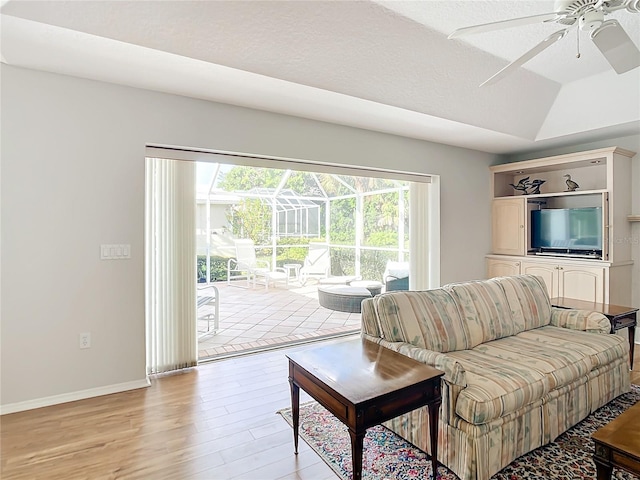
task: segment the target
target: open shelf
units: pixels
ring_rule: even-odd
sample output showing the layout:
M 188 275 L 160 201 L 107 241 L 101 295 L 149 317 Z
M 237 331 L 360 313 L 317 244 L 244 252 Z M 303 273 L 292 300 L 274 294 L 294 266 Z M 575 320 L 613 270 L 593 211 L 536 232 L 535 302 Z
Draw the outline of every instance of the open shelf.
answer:
M 566 192 L 544 193 L 539 194 L 519 195 L 510 195 L 499 197 L 495 197 L 496 199 L 503 198 L 509 198 L 518 197 L 530 199 L 541 198 L 555 197 L 568 196 L 577 196 L 586 195 L 601 194 L 606 192 L 606 189 L 598 189 L 596 190 L 582 190 L 570 192 Z
M 601 149 L 491 166 L 492 222 L 492 254 L 487 257 L 487 273 L 489 277 L 524 274 L 538 275 L 544 279 L 551 296 L 563 296 L 623 305 L 629 304 L 631 297 L 631 281 L 633 263 L 631 245 L 633 222 L 640 222 L 640 215 L 631 213 L 632 182 L 631 173 L 631 159 L 636 153 L 615 147 Z M 558 234 L 561 243 L 550 243 L 550 248 L 560 245 L 594 245 L 594 249 L 582 253 L 579 249 L 562 251 L 549 250 L 547 255 L 537 255 L 531 244 L 548 245 L 542 241 L 534 241 L 534 228 L 540 225 L 535 211 L 585 209 L 601 208 L 602 215 L 597 235 L 601 237 L 601 242 L 581 243 L 582 238 L 591 240 L 596 237 L 595 228 L 587 228 L 583 217 L 556 227 L 559 232 L 576 227 L 575 242 L 573 237 L 567 239 Z M 539 193 L 526 194 L 515 188 L 522 180 L 526 180 L 527 190 L 532 193 L 531 182 L 539 186 Z M 580 187 L 573 191 L 567 191 L 567 176 Z

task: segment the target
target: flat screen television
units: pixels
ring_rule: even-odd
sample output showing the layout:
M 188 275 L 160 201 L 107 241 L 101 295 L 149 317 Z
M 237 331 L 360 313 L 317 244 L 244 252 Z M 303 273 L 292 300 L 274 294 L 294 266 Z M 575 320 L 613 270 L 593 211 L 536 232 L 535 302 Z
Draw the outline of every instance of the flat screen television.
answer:
M 531 247 L 541 252 L 557 252 L 582 254 L 587 253 L 602 254 L 602 207 L 589 207 L 587 208 L 553 209 L 535 210 L 531 212 Z

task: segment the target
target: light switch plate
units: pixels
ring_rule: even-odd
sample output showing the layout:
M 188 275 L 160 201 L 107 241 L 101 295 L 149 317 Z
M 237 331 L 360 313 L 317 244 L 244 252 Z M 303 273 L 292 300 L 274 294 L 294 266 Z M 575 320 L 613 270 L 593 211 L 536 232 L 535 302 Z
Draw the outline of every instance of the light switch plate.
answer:
M 128 244 L 102 244 L 100 247 L 100 258 L 103 260 L 110 260 L 129 259 L 131 252 L 131 246 Z

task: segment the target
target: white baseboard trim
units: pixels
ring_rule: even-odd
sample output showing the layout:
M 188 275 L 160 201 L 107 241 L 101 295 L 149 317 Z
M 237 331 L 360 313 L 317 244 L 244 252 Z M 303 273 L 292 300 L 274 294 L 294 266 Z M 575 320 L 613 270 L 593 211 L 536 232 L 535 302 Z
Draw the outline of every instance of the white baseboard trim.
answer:
M 149 387 L 151 383 L 148 377 L 144 379 L 122 383 L 73 392 L 20 402 L 4 405 L 0 405 L 0 415 L 8 414 L 45 407 L 89 398 L 132 390 L 136 389 Z

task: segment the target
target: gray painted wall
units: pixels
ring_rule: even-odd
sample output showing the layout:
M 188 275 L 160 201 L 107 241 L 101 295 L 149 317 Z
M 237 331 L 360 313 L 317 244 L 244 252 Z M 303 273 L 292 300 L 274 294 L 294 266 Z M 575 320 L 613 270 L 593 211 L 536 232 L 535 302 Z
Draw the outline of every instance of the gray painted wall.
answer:
M 498 160 L 490 154 L 368 131 L 177 96 L 1 65 L 2 139 L 1 217 L 2 221 L 1 388 L 0 404 L 15 406 L 47 400 L 51 403 L 139 384 L 145 379 L 144 305 L 144 146 L 150 143 L 189 146 L 430 173 L 441 176 L 441 283 L 484 277 L 484 255 L 490 251 L 490 204 L 488 166 Z M 131 260 L 100 261 L 99 244 L 126 243 L 132 246 Z M 92 332 L 92 349 L 78 349 L 78 333 Z

